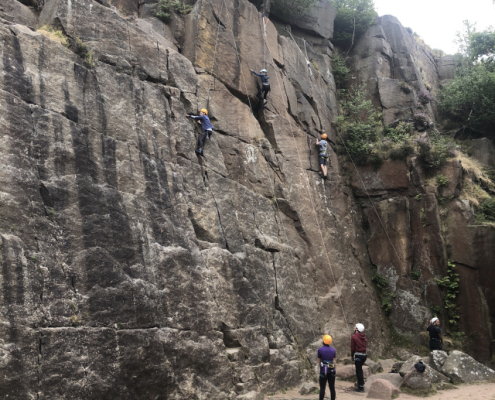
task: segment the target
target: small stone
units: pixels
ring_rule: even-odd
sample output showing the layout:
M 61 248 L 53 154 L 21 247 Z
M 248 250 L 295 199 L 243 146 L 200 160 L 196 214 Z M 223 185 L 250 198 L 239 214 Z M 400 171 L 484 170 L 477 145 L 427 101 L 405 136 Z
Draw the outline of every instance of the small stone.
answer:
M 301 395 L 305 395 L 318 392 L 319 390 L 319 386 L 312 382 L 307 382 L 303 383 L 299 391 L 299 392 Z

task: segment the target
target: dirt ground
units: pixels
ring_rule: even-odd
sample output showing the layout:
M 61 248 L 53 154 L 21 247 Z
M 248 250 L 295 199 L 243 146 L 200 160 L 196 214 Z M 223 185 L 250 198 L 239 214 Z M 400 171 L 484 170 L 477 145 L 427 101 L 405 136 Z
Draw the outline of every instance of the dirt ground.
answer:
M 481 383 L 483 384 L 463 385 L 459 385 L 456 389 L 439 391 L 434 395 L 426 398 L 429 400 L 452 400 L 457 399 L 461 400 L 465 399 L 478 400 L 495 400 L 495 383 Z M 367 398 L 367 393 L 355 393 L 352 391 L 354 383 L 345 381 L 336 381 L 336 400 L 358 400 Z M 318 400 L 318 394 L 306 395 L 300 395 L 298 390 L 288 390 L 284 393 L 277 393 L 272 396 L 266 396 L 265 399 L 270 400 Z M 419 399 L 419 397 L 408 394 L 401 394 L 398 399 Z M 325 399 L 330 399 L 327 387 Z

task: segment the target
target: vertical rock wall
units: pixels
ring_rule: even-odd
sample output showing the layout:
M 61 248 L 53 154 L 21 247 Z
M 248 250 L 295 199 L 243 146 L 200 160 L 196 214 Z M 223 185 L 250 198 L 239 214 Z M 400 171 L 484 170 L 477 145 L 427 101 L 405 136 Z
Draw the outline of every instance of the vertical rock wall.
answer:
M 194 39 L 193 44 L 183 43 L 185 57 L 166 46 L 167 41 L 148 26 L 122 18 L 115 10 L 89 0 L 47 0 L 38 24 L 52 24 L 65 35 L 79 38 L 93 54 L 93 67 L 64 46 L 23 25 L 0 24 L 1 186 L 0 206 L 1 270 L 0 323 L 1 397 L 51 399 L 74 398 L 226 399 L 232 394 L 255 390 L 272 391 L 295 384 L 313 375 L 315 352 L 323 333 L 333 334 L 340 355 L 348 352 L 348 329 L 358 321 L 365 324 L 370 337 L 380 338 L 380 308 L 368 274 L 366 249 L 351 191 L 343 183 L 341 166 L 332 152 L 330 180 L 324 183 L 319 176 L 314 138 L 323 131 L 333 137 L 332 123 L 337 115 L 335 96 L 295 43 L 279 36 L 269 22 L 265 50 L 256 9 L 246 1 L 197 2 L 185 33 Z M 207 105 L 216 130 L 201 159 L 194 154 L 198 126 L 184 116 Z M 253 113 L 257 81 L 248 70 L 261 67 L 264 54 L 272 85 L 268 110 Z M 371 349 L 379 352 L 386 342 L 371 339 Z

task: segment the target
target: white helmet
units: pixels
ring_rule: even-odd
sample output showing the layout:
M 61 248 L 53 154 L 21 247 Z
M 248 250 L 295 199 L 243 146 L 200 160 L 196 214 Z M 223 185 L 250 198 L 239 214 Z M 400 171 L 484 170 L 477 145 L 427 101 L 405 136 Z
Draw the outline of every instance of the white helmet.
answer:
M 365 328 L 363 324 L 359 323 L 358 322 L 355 326 L 358 330 L 358 331 L 362 333 L 362 331 L 363 333 Z
M 267 70 L 265 69 L 263 69 L 259 72 L 262 73 L 267 73 Z

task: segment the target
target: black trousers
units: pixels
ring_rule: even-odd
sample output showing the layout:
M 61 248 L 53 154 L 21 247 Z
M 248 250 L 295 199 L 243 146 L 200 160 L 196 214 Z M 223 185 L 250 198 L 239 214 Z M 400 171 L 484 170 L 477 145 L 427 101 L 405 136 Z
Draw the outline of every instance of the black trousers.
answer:
M 433 338 L 431 338 L 429 342 L 430 348 L 431 351 L 436 350 L 442 350 L 442 343 L 439 339 Z
M 355 355 L 355 363 L 356 373 L 358 384 L 358 388 L 364 388 L 363 366 L 363 365 L 367 358 L 367 356 Z
M 331 396 L 331 400 L 335 400 L 336 398 L 335 385 L 335 370 L 332 372 L 325 376 L 320 375 L 319 381 L 320 383 L 320 387 L 319 400 L 323 400 L 324 399 L 326 384 L 328 380 L 329 387 Z
M 271 89 L 270 90 L 270 85 L 264 85 L 262 84 L 259 92 L 259 96 L 264 98 L 265 101 L 267 98 L 268 93 Z
M 212 130 L 206 130 L 205 132 L 204 130 L 198 141 L 198 148 L 202 148 L 201 149 L 204 147 L 204 143 L 207 138 L 211 137 L 212 133 Z

